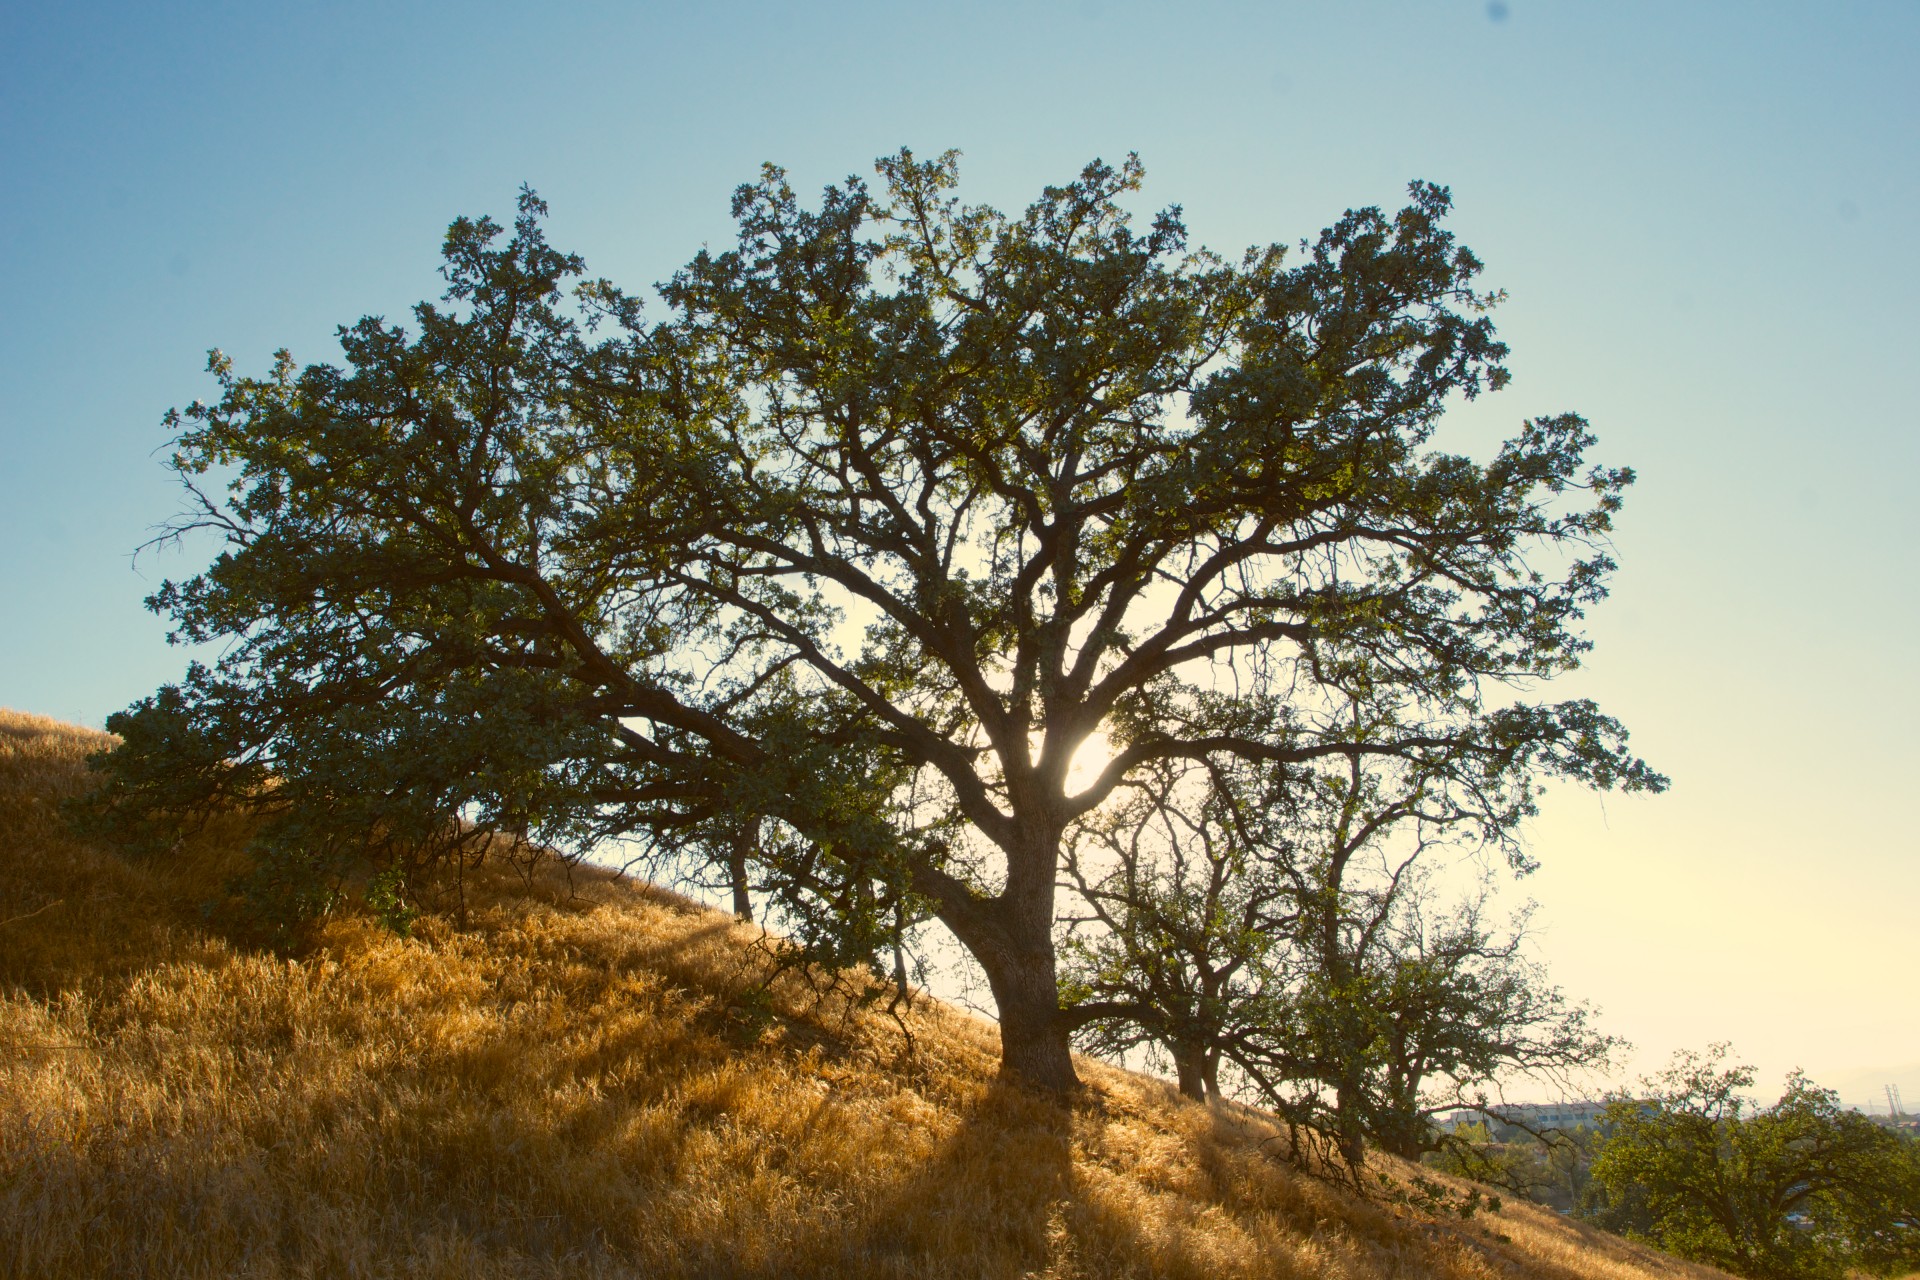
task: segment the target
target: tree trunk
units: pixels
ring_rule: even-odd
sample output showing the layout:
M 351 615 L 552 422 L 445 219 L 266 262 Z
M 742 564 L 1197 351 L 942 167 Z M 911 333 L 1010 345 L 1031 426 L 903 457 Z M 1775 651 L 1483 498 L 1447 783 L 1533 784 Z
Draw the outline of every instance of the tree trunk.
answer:
M 1335 1123 L 1336 1139 L 1341 1155 L 1350 1168 L 1357 1169 L 1363 1164 L 1365 1153 L 1365 1137 L 1361 1114 L 1361 1091 L 1357 1085 L 1344 1081 L 1336 1089 Z
M 738 920 L 750 923 L 753 918 L 748 879 L 748 853 L 759 844 L 760 820 L 756 817 L 741 826 L 737 831 L 729 849 L 728 860 L 734 914 Z
M 1179 1090 L 1182 1095 L 1197 1101 L 1206 1101 L 1207 1094 L 1202 1053 L 1185 1046 L 1174 1046 L 1171 1051 L 1174 1059 Z
M 1064 1095 L 1076 1091 L 1080 1083 L 1072 1063 L 1068 1031 L 1060 1016 L 1053 950 L 1049 937 L 1044 946 L 1001 953 L 991 961 L 981 957 L 997 1005 L 1002 1045 L 1001 1075 L 1042 1091 Z
M 901 998 L 905 999 L 910 997 L 908 964 L 900 931 L 897 922 L 892 947 L 892 954 L 894 970 L 894 982 Z
M 960 880 L 934 869 L 923 869 L 916 887 L 935 904 L 935 913 L 984 970 L 997 1007 L 1002 1049 L 1000 1077 L 1065 1098 L 1081 1086 L 1072 1062 L 1069 1027 L 1060 1010 L 1053 939 L 1055 881 L 1059 833 L 1041 831 L 1023 845 L 1008 848 L 1008 876 L 1005 888 L 996 897 L 983 896 Z
M 1221 1098 L 1218 1080 L 1219 1076 L 1220 1054 L 1216 1048 L 1202 1054 L 1201 1068 L 1207 1099 L 1211 1102 L 1219 1102 Z

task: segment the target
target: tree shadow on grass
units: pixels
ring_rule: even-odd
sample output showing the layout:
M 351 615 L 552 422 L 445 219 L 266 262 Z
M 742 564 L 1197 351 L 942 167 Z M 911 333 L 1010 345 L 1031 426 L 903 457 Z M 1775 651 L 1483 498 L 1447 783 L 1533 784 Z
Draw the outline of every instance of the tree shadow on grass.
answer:
M 832 1262 L 822 1273 L 864 1277 L 942 1275 L 991 1277 L 1025 1275 L 1044 1270 L 1061 1245 L 1064 1231 L 1063 1208 L 1073 1197 L 1073 1113 L 1054 1102 L 1017 1086 L 995 1080 L 984 1089 L 929 1158 L 875 1196 L 820 1224 L 803 1251 Z

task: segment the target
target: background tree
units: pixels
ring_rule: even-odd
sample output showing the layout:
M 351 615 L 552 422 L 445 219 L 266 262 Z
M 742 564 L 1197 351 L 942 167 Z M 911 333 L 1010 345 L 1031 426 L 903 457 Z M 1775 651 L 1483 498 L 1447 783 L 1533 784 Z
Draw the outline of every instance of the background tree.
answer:
M 1440 1139 L 1430 1120 L 1435 1111 L 1478 1101 L 1499 1076 L 1556 1075 L 1604 1065 L 1615 1043 L 1591 1030 L 1585 1008 L 1568 1004 L 1524 953 L 1526 912 L 1502 930 L 1488 921 L 1487 886 L 1447 906 L 1436 891 L 1427 861 L 1501 849 L 1522 871 L 1529 865 L 1517 842 L 1517 825 L 1530 807 L 1524 779 L 1442 767 L 1354 759 L 1267 776 L 1218 769 L 1157 772 L 1129 788 L 1131 803 L 1112 807 L 1069 851 L 1068 871 L 1095 928 L 1068 936 L 1068 967 L 1087 1044 L 1108 1050 L 1153 1042 L 1172 1059 L 1188 1096 L 1218 1096 L 1223 1060 L 1247 1089 L 1300 1122 L 1327 1128 L 1347 1161 L 1358 1164 L 1367 1141 L 1401 1156 L 1417 1156 Z
M 1756 1110 L 1741 1095 L 1754 1082 L 1751 1067 L 1725 1065 L 1726 1045 L 1716 1045 L 1703 1055 L 1681 1052 L 1662 1073 L 1646 1081 L 1646 1097 L 1616 1097 L 1603 1120 L 1605 1135 L 1592 1171 L 1587 1211 L 1605 1226 L 1647 1239 L 1670 1251 L 1754 1278 L 1840 1276 L 1856 1266 L 1896 1275 L 1920 1263 L 1920 1146 L 1874 1124 L 1863 1114 L 1842 1110 L 1835 1095 L 1794 1072 L 1776 1105 Z
M 1453 1175 L 1506 1190 L 1572 1215 L 1586 1202 L 1596 1134 L 1589 1125 L 1540 1127 L 1514 1125 L 1510 1113 L 1499 1123 L 1500 1137 L 1485 1118 L 1452 1125 L 1441 1144 L 1421 1158 L 1424 1163 Z
M 1423 875 L 1405 872 L 1373 910 L 1343 925 L 1339 957 L 1331 968 L 1310 950 L 1291 1024 L 1246 1051 L 1267 1091 L 1279 1097 L 1293 1080 L 1323 1085 L 1341 1152 L 1354 1164 L 1362 1158 L 1362 1141 L 1401 1157 L 1416 1158 L 1442 1141 L 1432 1117 L 1439 1111 L 1487 1104 L 1487 1095 L 1515 1077 L 1556 1080 L 1606 1065 L 1617 1043 L 1592 1029 L 1586 1007 L 1569 1003 L 1525 954 L 1525 912 L 1503 930 L 1488 923 L 1485 893 L 1443 906 Z M 1296 1085 L 1291 1094 L 1296 1110 L 1303 1103 Z
M 340 333 L 346 362 L 242 378 L 216 356 L 221 398 L 178 415 L 174 462 L 195 504 L 174 531 L 213 531 L 226 546 L 206 572 L 155 594 L 184 642 L 222 642 L 223 656 L 116 722 L 133 746 L 110 765 L 110 790 L 134 823 L 270 777 L 287 823 L 329 821 L 337 791 L 421 761 L 415 785 L 387 788 L 391 808 L 525 829 L 533 839 L 655 838 L 762 817 L 767 878 L 793 886 L 794 926 L 832 934 L 881 894 L 924 902 L 983 968 L 998 1007 L 1005 1070 L 1049 1090 L 1075 1085 L 1055 971 L 1056 885 L 1066 833 L 1138 770 L 1158 760 L 1464 756 L 1636 789 L 1660 784 L 1591 703 L 1510 703 L 1508 684 L 1568 670 L 1586 647 L 1576 628 L 1612 566 L 1602 546 L 1630 472 L 1582 466 L 1592 436 L 1576 415 L 1533 418 L 1486 463 L 1431 447 L 1445 405 L 1506 382 L 1475 259 L 1442 228 L 1448 193 L 1421 183 L 1398 215 L 1349 211 L 1288 266 L 1278 246 L 1230 262 L 1190 249 L 1176 209 L 1135 230 L 1124 206 L 1142 170 L 1096 163 L 1016 217 L 957 202 L 954 157 L 923 163 L 905 152 L 880 162 L 881 192 L 851 178 L 805 209 L 776 168 L 735 195 L 738 247 L 698 257 L 663 288 L 664 320 L 604 280 L 565 287 L 584 267 L 546 245 L 530 193 L 507 243 L 491 221 L 456 221 L 446 240 L 447 305 L 416 307 L 413 331 L 372 317 Z M 1344 731 L 1349 694 L 1391 685 L 1395 715 L 1362 744 Z M 1070 792 L 1069 762 L 1103 726 L 1117 753 L 1093 783 Z M 373 814 L 339 812 L 349 842 Z M 299 847 L 284 824 L 267 842 L 289 856 Z
M 1285 871 L 1293 849 L 1272 808 L 1245 794 L 1225 767 L 1203 768 L 1184 761 L 1163 761 L 1142 769 L 1066 846 L 1067 881 L 1084 913 L 1067 918 L 1063 951 L 1063 1000 L 1086 1048 L 1115 1055 L 1149 1045 L 1172 1063 L 1181 1093 L 1196 1100 L 1221 1098 L 1221 1058 L 1242 1041 L 1256 1038 L 1291 1013 L 1288 997 L 1298 897 Z

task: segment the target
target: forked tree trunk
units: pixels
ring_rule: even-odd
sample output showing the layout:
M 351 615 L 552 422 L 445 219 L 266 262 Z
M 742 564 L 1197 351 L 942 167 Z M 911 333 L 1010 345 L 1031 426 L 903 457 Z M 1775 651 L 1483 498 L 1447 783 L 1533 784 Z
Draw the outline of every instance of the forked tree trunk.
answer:
M 1198 1046 L 1174 1044 L 1170 1048 L 1175 1064 L 1179 1089 L 1182 1095 L 1197 1101 L 1217 1101 L 1220 1096 L 1218 1083 L 1219 1055 L 1217 1051 Z

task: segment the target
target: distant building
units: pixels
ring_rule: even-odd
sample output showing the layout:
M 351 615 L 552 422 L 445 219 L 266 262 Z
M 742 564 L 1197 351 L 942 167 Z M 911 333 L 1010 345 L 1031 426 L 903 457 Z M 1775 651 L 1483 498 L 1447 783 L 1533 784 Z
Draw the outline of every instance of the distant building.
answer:
M 1909 1115 L 1891 1115 L 1867 1113 L 1867 1119 L 1877 1126 L 1920 1139 L 1920 1117 Z

